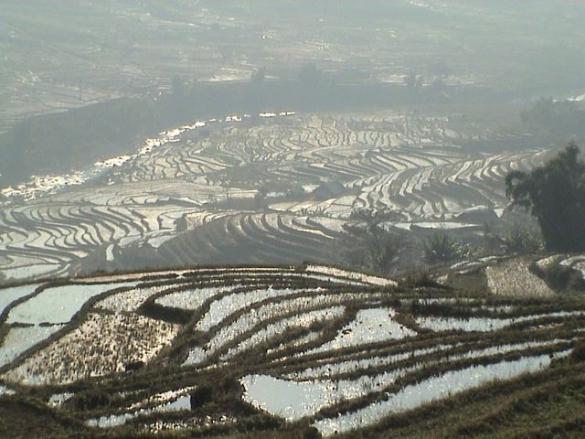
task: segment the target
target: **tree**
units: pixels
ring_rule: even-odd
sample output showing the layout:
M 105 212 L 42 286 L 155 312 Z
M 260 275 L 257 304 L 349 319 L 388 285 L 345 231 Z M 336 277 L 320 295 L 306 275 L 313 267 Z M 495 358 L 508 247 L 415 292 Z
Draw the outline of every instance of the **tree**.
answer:
M 579 159 L 580 151 L 576 143 L 571 143 L 548 163 L 528 173 L 520 171 L 511 171 L 506 178 L 506 194 L 512 201 L 512 205 L 528 209 L 537 220 L 540 226 L 547 250 L 559 252 L 576 252 L 585 251 L 585 163 Z

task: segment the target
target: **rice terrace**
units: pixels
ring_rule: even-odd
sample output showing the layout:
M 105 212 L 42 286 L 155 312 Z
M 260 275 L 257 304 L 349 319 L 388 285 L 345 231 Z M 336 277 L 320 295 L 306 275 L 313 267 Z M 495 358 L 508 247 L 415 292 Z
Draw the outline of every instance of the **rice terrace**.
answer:
M 470 436 L 513 435 L 518 423 L 543 417 L 548 407 L 558 404 L 577 415 L 584 402 L 570 390 L 583 380 L 583 346 L 580 341 L 585 313 L 583 301 L 537 298 L 514 299 L 488 294 L 463 294 L 443 286 L 402 286 L 391 280 L 332 267 L 302 266 L 215 268 L 90 277 L 17 286 L 2 291 L 3 344 L 0 352 L 3 394 L 14 398 L 0 403 L 3 414 L 26 409 L 31 415 L 30 434 L 44 428 L 63 434 L 74 431 L 81 437 L 125 437 L 129 435 L 216 436 L 279 435 L 291 437 L 346 435 L 368 437 L 391 428 L 392 435 L 403 436 L 431 434 L 447 438 L 463 432 Z M 552 427 L 578 431 L 582 424 L 568 417 Z
M 585 3 L 568 0 L 499 1 L 495 0 L 221 0 L 2 0 L 0 7 L 0 439 L 129 438 L 302 439 L 337 438 L 585 438 Z

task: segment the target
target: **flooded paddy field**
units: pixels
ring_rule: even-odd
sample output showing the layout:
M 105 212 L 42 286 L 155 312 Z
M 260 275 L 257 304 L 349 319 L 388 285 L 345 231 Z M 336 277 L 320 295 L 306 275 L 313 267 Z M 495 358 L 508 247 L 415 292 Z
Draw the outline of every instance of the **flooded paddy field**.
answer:
M 581 187 L 571 191 L 562 182 L 572 174 L 575 146 L 556 156 L 567 139 L 584 144 L 585 2 L 534 0 L 529 4 L 488 0 L 312 0 L 58 0 L 0 0 L 0 162 L 0 438 L 141 438 L 294 439 L 582 437 L 585 426 L 585 253 L 572 245 L 555 246 L 549 235 L 579 230 Z M 560 219 L 549 222 L 537 198 L 549 202 Z M 540 191 L 533 183 L 559 184 L 564 190 Z
M 527 149 L 509 152 L 473 152 L 465 146 L 491 141 L 500 135 L 487 128 L 461 126 L 456 117 L 405 112 L 338 114 L 298 114 L 284 111 L 197 121 L 165 131 L 139 145 L 132 154 L 102 160 L 77 173 L 43 178 L 37 177 L 25 184 L 0 188 L 3 196 L 0 214 L 0 280 L 13 282 L 106 271 L 123 271 L 195 264 L 297 264 L 308 260 L 332 264 L 339 263 L 335 247 L 348 236 L 348 227 L 360 226 L 359 212 L 392 212 L 394 220 L 385 221 L 383 227 L 398 233 L 420 236 L 442 230 L 468 237 L 480 236 L 485 221 L 497 222 L 507 204 L 504 179 L 510 170 L 528 170 L 543 163 L 550 154 L 546 149 Z
M 82 437 L 103 434 L 113 437 L 136 434 L 158 435 L 167 432 L 214 437 L 250 432 L 296 437 L 300 434 L 327 437 L 372 437 L 383 431 L 403 435 L 429 428 L 448 436 L 510 407 L 499 402 L 508 388 L 508 398 L 533 407 L 536 413 L 550 402 L 534 396 L 552 386 L 561 389 L 582 381 L 585 368 L 582 362 L 585 304 L 580 298 L 521 298 L 489 293 L 465 293 L 447 288 L 407 288 L 392 280 L 323 265 L 211 268 L 98 276 L 4 288 L 0 295 L 7 298 L 0 333 L 1 407 L 31 403 L 75 425 Z M 499 429 L 513 428 L 513 416 L 501 423 Z M 564 401 L 573 408 L 579 401 L 567 394 Z M 458 417 L 471 407 L 478 409 L 473 416 Z M 459 422 L 441 423 L 454 416 Z

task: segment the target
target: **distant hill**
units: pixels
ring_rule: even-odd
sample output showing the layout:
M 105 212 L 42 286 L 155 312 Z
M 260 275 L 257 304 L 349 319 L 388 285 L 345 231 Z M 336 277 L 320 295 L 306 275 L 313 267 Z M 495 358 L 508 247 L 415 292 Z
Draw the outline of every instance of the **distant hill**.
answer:
M 303 111 L 381 108 L 424 101 L 430 103 L 443 99 L 431 90 L 424 93 L 411 93 L 404 87 L 380 84 L 366 85 L 345 85 L 330 83 L 304 83 L 297 81 L 266 81 L 261 83 L 201 83 L 191 87 L 185 87 L 180 94 L 165 94 L 157 98 L 122 98 L 58 113 L 34 117 L 21 122 L 0 137 L 0 187 L 24 181 L 30 176 L 64 172 L 74 168 L 84 168 L 97 160 L 133 151 L 144 138 L 154 136 L 162 129 L 190 122 L 197 118 L 222 117 L 232 114 L 252 113 L 257 114 L 262 111 Z M 490 99 L 482 90 L 453 89 L 452 97 L 456 99 L 469 99 L 478 94 Z
M 155 106 L 144 100 L 130 99 L 122 99 L 93 105 L 61 113 L 35 117 L 21 122 L 0 138 L 0 153 L 3 158 L 0 162 L 0 182 L 4 185 L 22 181 L 31 175 L 64 172 L 73 167 L 83 168 L 100 158 L 119 154 L 133 150 L 135 146 L 142 138 L 156 133 L 157 125 L 161 126 L 155 115 Z

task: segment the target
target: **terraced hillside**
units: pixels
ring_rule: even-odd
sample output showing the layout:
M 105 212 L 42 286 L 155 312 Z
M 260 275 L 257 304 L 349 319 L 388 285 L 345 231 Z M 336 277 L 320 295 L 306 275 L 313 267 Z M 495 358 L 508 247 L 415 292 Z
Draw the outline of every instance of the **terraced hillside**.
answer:
M 584 363 L 582 342 L 585 304 L 581 299 L 541 298 L 523 299 L 479 293 L 467 294 L 444 288 L 404 288 L 387 279 L 325 266 L 299 266 L 208 268 L 69 279 L 65 281 L 21 285 L 0 290 L 1 323 L 0 366 L 0 433 L 34 437 L 42 431 L 44 437 L 72 434 L 81 437 L 175 436 L 171 437 L 373 437 L 383 433 L 398 437 L 485 437 L 542 434 L 552 431 L 577 434 L 583 424 Z
M 427 116 L 413 113 L 335 114 L 296 114 L 284 112 L 277 114 L 241 115 L 203 121 L 161 133 L 158 138 L 148 139 L 131 155 L 104 159 L 90 168 L 62 176 L 35 177 L 30 183 L 2 189 L 0 220 L 0 271 L 5 279 L 27 279 L 101 270 L 120 270 L 216 263 L 298 263 L 309 260 L 333 263 L 331 242 L 344 237 L 347 224 L 354 224 L 353 211 L 391 211 L 402 230 L 415 223 L 436 224 L 459 221 L 467 228 L 484 224 L 480 218 L 474 224 L 459 218 L 471 209 L 487 209 L 495 219 L 506 206 L 503 180 L 508 170 L 529 169 L 545 161 L 548 151 L 532 149 L 493 153 L 479 152 L 483 143 L 519 141 L 490 130 L 461 123 L 457 117 Z

